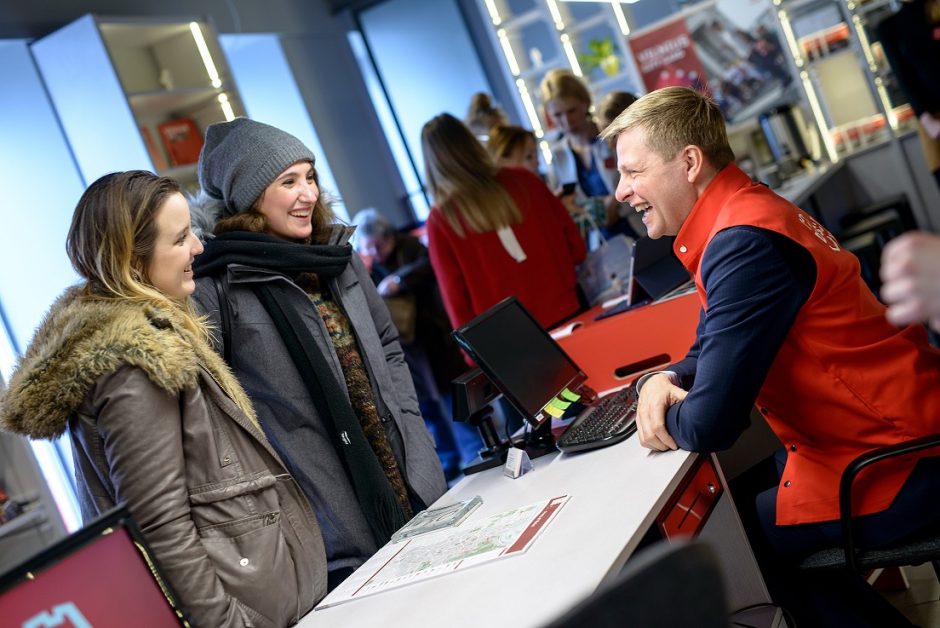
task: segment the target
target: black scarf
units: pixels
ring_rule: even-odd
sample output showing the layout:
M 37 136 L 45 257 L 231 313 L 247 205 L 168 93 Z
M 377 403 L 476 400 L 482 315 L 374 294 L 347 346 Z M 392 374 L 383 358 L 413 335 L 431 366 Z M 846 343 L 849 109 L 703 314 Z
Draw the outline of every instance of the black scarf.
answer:
M 405 514 L 377 457 L 367 439 L 347 396 L 333 375 L 330 365 L 297 311 L 290 304 L 290 287 L 262 282 L 250 285 L 273 322 L 327 430 L 343 464 L 377 545 L 381 546 L 388 542 L 392 533 L 406 523 Z M 350 261 L 351 250 L 350 246 L 308 245 L 288 242 L 267 235 L 245 232 L 230 232 L 209 241 L 194 265 L 197 277 L 221 272 L 231 262 L 290 273 L 313 272 L 324 278 L 338 275 Z
M 222 234 L 206 242 L 204 252 L 195 259 L 193 266 L 196 277 L 219 275 L 231 264 L 242 264 L 292 274 L 303 272 L 312 272 L 323 278 L 330 278 L 339 275 L 349 263 L 351 258 L 351 248 L 349 244 L 337 245 L 302 244 L 285 240 L 266 234 L 240 231 Z

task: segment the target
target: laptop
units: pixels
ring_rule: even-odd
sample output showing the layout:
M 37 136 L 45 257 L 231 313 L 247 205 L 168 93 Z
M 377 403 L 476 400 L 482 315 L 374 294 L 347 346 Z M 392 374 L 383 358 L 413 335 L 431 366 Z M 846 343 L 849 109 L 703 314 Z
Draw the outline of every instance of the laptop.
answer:
M 126 507 L 118 507 L 104 514 L 83 528 L 0 576 L 0 624 L 25 628 L 46 628 L 70 626 L 74 628 L 144 625 L 155 628 L 188 626 L 186 617 L 176 601 L 176 596 L 160 572 L 144 539 Z
M 616 443 L 634 432 L 631 404 L 635 407 L 635 389 L 630 386 L 615 394 L 596 401 L 594 392 L 585 386 L 586 374 L 543 328 L 515 297 L 508 297 L 452 333 L 458 343 L 476 362 L 479 367 L 533 428 L 541 427 L 553 417 L 560 418 L 576 400 L 575 407 L 585 406 L 556 444 L 563 451 L 574 451 Z M 625 415 L 612 418 L 605 429 L 586 441 L 567 447 L 563 446 L 569 431 L 601 417 L 598 411 Z
M 645 237 L 638 239 L 634 246 L 633 278 L 636 284 L 649 299 L 654 301 L 668 295 L 675 290 L 689 283 L 692 279 L 689 273 L 679 260 L 673 251 L 675 237 L 665 236 L 657 239 L 652 239 Z
M 638 307 L 668 296 L 677 290 L 691 283 L 691 276 L 673 252 L 674 237 L 664 236 L 653 240 L 645 236 L 634 242 L 629 287 L 626 298 L 596 315 L 595 320 L 600 320 Z

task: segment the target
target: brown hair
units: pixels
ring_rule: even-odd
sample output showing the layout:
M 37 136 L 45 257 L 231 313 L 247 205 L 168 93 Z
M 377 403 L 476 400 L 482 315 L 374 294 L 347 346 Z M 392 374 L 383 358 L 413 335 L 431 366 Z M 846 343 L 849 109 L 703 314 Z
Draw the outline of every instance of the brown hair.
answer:
M 491 129 L 486 145 L 486 148 L 496 163 L 501 159 L 511 158 L 524 149 L 527 141 L 531 139 L 537 147 L 536 135 L 531 131 L 518 126 L 499 126 Z
M 487 151 L 461 121 L 446 113 L 437 116 L 424 125 L 422 132 L 422 147 L 425 163 L 426 181 L 437 205 L 456 233 L 462 237 L 464 233 L 460 218 L 464 220 L 474 232 L 481 233 L 520 223 L 522 219 L 521 212 L 509 194 L 495 178 L 498 170 Z
M 482 92 L 477 92 L 472 97 L 468 109 L 465 121 L 466 125 L 475 133 L 479 135 L 487 135 L 493 127 L 508 124 L 508 119 L 504 111 L 493 103 L 489 94 Z
M 724 120 L 718 107 L 711 99 L 688 87 L 667 87 L 649 93 L 639 99 L 619 115 L 599 136 L 606 141 L 636 127 L 644 130 L 647 146 L 665 160 L 671 160 L 683 148 L 690 145 L 698 146 L 713 167 L 719 170 L 735 160 L 734 154 L 728 142 Z
M 637 97 L 632 93 L 624 91 L 613 91 L 605 95 L 598 107 L 598 114 L 600 121 L 604 126 L 608 125 L 621 113 L 636 101 Z
M 66 240 L 66 252 L 76 272 L 86 280 L 85 295 L 108 299 L 124 299 L 177 310 L 182 314 L 185 325 L 193 332 L 208 338 L 208 333 L 201 319 L 194 314 L 186 299 L 180 303 L 150 285 L 145 272 L 153 255 L 157 235 L 156 216 L 169 198 L 180 191 L 180 186 L 175 180 L 145 171 L 135 170 L 104 175 L 91 184 L 83 193 L 76 206 Z
M 235 231 L 246 231 L 259 233 L 268 232 L 267 220 L 259 210 L 265 195 L 264 190 L 249 209 L 229 216 L 221 217 L 216 223 L 213 229 L 214 234 L 219 235 L 223 233 Z M 309 242 L 323 243 L 329 238 L 332 224 L 335 220 L 335 215 L 325 200 L 322 189 L 313 208 L 311 220 L 313 228 Z M 314 167 L 314 180 L 320 189 L 319 177 L 313 162 L 305 161 Z M 295 162 L 287 166 L 284 170 L 288 168 L 299 162 Z

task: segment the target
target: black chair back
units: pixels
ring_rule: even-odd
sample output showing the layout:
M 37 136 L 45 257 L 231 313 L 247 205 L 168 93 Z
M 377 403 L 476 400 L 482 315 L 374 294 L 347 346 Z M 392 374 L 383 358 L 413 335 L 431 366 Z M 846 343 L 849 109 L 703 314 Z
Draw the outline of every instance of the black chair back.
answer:
M 711 548 L 701 542 L 670 542 L 662 541 L 640 552 L 630 560 L 618 577 L 606 585 L 544 628 L 618 628 L 622 627 L 639 628 L 728 628 L 729 617 L 719 564 Z

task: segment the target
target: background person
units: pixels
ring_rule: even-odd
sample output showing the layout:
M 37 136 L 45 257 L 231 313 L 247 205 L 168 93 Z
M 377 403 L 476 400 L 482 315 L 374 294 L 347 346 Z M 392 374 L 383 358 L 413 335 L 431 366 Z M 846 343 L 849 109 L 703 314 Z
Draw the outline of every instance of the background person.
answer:
M 14 375 L 0 406 L 0 427 L 33 438 L 55 438 L 67 431 L 71 440 L 76 481 L 83 520 L 88 521 L 125 502 L 193 623 L 202 626 L 286 626 L 296 623 L 326 592 L 326 557 L 316 520 L 302 493 L 262 434 L 248 396 L 208 343 L 208 331 L 186 301 L 195 288 L 191 264 L 203 247 L 190 230 L 189 208 L 176 181 L 141 171 L 108 174 L 89 185 L 76 207 L 66 245 L 69 258 L 84 283 L 65 292 L 51 308 Z
M 636 101 L 637 97 L 632 93 L 624 91 L 613 91 L 606 94 L 601 101 L 598 107 L 598 120 L 600 129 L 604 129 L 608 127 L 616 117 Z M 610 142 L 612 150 L 615 150 L 614 142 Z
M 497 167 L 483 147 L 464 124 L 449 114 L 441 114 L 426 123 L 422 130 L 422 147 L 426 170 L 426 181 L 434 199 L 434 206 L 427 221 L 430 256 L 452 327 L 458 328 L 506 297 L 516 296 L 543 327 L 548 328 L 577 313 L 580 309 L 575 268 L 587 256 L 584 242 L 563 205 L 538 177 L 523 169 Z M 521 427 L 521 418 L 514 412 L 504 412 L 510 431 Z
M 411 516 L 437 499 L 446 489 L 443 473 L 420 413 L 413 383 L 388 311 L 359 258 L 347 243 L 353 229 L 335 223 L 320 194 L 312 152 L 294 136 L 259 122 L 240 118 L 209 126 L 198 166 L 200 185 L 211 203 L 202 209 L 216 218 L 205 252 L 194 267 L 197 276 L 196 303 L 218 330 L 219 351 L 230 356 L 231 366 L 255 404 L 262 428 L 301 486 L 316 513 L 326 546 L 331 589 L 374 553 Z
M 940 425 L 940 353 L 929 346 L 923 327 L 894 328 L 885 321 L 885 309 L 861 279 L 859 261 L 807 214 L 761 184 L 755 184 L 735 165 L 720 111 L 715 104 L 692 89 L 677 87 L 652 92 L 635 102 L 603 134 L 616 137 L 621 179 L 616 196 L 641 211 L 651 239 L 675 234 L 674 252 L 694 276 L 703 308 L 695 344 L 670 373 L 654 373 L 641 379 L 637 423 L 641 444 L 653 450 L 719 451 L 730 447 L 747 426 L 754 402 L 786 448 L 777 453 L 774 483 L 752 501 L 736 494 L 774 599 L 792 610 L 800 625 L 903 625 L 907 621 L 858 576 L 847 572 L 817 576 L 797 573 L 797 562 L 814 551 L 841 543 L 838 494 L 840 476 L 850 461 L 867 450 L 938 432 Z M 865 544 L 889 544 L 940 521 L 940 502 L 933 498 L 940 489 L 940 459 L 922 454 L 880 465 L 874 473 L 863 473 L 856 484 L 860 534 Z
M 496 126 L 491 129 L 486 147 L 498 167 L 517 167 L 524 168 L 536 175 L 540 175 L 536 136 L 532 131 L 516 126 Z
M 552 146 L 551 181 L 558 195 L 576 194 L 574 202 L 592 212 L 592 217 L 599 226 L 604 237 L 622 234 L 634 239 L 639 236 L 626 219 L 624 209 L 614 196 L 617 181 L 616 158 L 608 143 L 597 138 L 599 130 L 590 113 L 592 102 L 589 90 L 581 80 L 567 69 L 554 69 L 546 74 L 540 86 L 541 98 L 545 105 L 546 114 L 563 133 Z
M 493 101 L 491 96 L 484 92 L 478 92 L 472 96 L 465 119 L 466 124 L 481 142 L 486 143 L 491 130 L 495 127 L 508 125 L 509 121 L 505 112 L 497 105 Z
M 360 210 L 355 216 L 357 249 L 372 259 L 370 274 L 380 294 L 385 300 L 406 298 L 414 309 L 411 341 L 402 341 L 405 358 L 411 371 L 423 417 L 434 435 L 438 453 L 448 481 L 460 475 L 461 465 L 472 461 L 482 447 L 482 442 L 475 428 L 452 419 L 451 382 L 468 369 L 458 347 L 450 333 L 451 329 L 426 247 L 414 235 L 396 232 L 389 221 L 373 208 Z
M 422 145 L 428 185 L 434 197 L 434 206 L 427 222 L 431 261 L 440 284 L 444 302 L 453 328 L 457 328 L 506 297 L 514 294 L 543 326 L 548 328 L 576 313 L 579 307 L 576 291 L 575 266 L 585 258 L 585 248 L 575 226 L 559 201 L 537 177 L 522 169 L 496 167 L 483 147 L 460 121 L 448 114 L 441 114 L 427 123 L 422 130 Z
M 883 20 L 877 27 L 877 34 L 900 88 L 906 96 L 918 120 L 917 126 L 920 143 L 929 169 L 940 187 L 940 35 L 940 0 L 914 0 L 902 2 L 898 12 Z
M 899 326 L 926 321 L 934 332 L 940 333 L 940 236 L 921 232 L 904 233 L 887 243 L 882 253 L 880 273 L 882 279 L 881 296 L 888 305 L 886 316 L 891 323 Z

